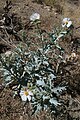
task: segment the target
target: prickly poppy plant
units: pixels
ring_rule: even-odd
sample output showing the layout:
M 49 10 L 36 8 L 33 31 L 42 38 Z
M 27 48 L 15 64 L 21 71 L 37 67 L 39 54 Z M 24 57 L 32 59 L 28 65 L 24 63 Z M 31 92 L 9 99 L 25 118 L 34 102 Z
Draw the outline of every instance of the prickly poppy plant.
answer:
M 50 62 L 49 57 L 47 54 L 48 52 L 52 50 L 52 45 L 55 45 L 61 52 L 62 50 L 62 49 L 57 43 L 58 40 L 64 37 L 67 35 L 67 31 L 63 31 L 63 30 L 58 33 L 56 31 L 53 33 L 47 33 L 50 39 L 51 44 L 47 43 L 41 46 L 43 47 L 37 49 L 33 51 L 27 49 L 27 45 L 23 46 L 19 46 L 12 52 L 8 56 L 4 55 L 1 55 L 0 57 L 1 65 L 1 69 L 3 74 L 4 84 L 6 87 L 11 86 L 14 92 L 14 95 L 17 95 L 16 94 L 21 98 L 22 102 L 32 103 L 31 104 L 33 109 L 32 110 L 32 114 L 35 113 L 39 112 L 41 110 L 48 110 L 48 108 L 51 112 L 52 113 L 56 111 L 58 105 L 61 105 L 60 100 L 58 96 L 60 95 L 63 90 L 65 90 L 65 86 L 61 86 L 61 84 L 55 87 L 54 84 L 55 79 L 56 81 L 56 73 L 55 73 L 51 63 Z M 35 18 L 36 15 L 39 15 L 36 17 L 40 18 L 39 14 L 35 14 L 35 16 L 31 16 L 31 20 Z M 43 34 L 42 32 L 40 35 L 41 39 Z M 53 51 L 52 51 L 53 53 L 55 52 Z M 69 27 L 70 23 L 68 26 Z M 43 38 L 42 40 L 44 40 Z
M 12 85 L 14 89 L 20 96 L 22 101 L 25 102 L 31 102 L 31 103 L 33 107 L 33 113 L 38 112 L 41 110 L 45 110 L 49 108 L 51 108 L 51 110 L 54 110 L 55 107 L 54 106 L 60 105 L 59 101 L 58 100 L 54 95 L 55 93 L 57 96 L 59 95 L 61 91 L 65 89 L 65 87 L 59 86 L 55 88 L 54 85 L 54 81 L 56 80 L 56 76 L 53 69 L 52 68 L 50 63 L 49 62 L 48 58 L 44 55 L 41 53 L 43 52 L 38 49 L 35 53 L 35 51 L 26 52 L 26 51 L 19 48 L 17 48 L 17 50 L 8 57 L 5 57 L 5 59 L 4 59 L 4 55 L 1 59 L 1 60 L 3 67 L 3 74 L 5 87 L 6 86 Z

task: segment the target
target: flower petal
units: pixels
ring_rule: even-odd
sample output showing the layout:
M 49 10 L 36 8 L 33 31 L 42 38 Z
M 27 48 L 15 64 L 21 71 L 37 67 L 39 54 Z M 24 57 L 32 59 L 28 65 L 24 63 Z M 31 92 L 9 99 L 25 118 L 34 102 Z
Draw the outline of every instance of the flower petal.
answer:
M 27 97 L 28 101 L 31 101 L 31 96 L 29 94 Z
M 22 89 L 20 92 L 20 96 L 23 95 L 24 95 L 24 91 Z
M 70 27 L 72 25 L 72 21 L 69 21 L 67 25 L 67 27 Z
M 62 24 L 63 29 L 66 25 L 67 24 Z
M 27 100 L 27 99 L 26 95 L 21 95 L 21 97 L 22 101 L 26 102 Z
M 69 19 L 71 18 L 64 18 L 62 22 L 64 23 L 71 20 Z
M 39 20 L 40 18 L 40 14 L 36 13 L 33 13 L 30 17 L 31 22 L 32 21 Z
M 28 91 L 29 95 L 33 96 L 33 93 L 30 91 Z

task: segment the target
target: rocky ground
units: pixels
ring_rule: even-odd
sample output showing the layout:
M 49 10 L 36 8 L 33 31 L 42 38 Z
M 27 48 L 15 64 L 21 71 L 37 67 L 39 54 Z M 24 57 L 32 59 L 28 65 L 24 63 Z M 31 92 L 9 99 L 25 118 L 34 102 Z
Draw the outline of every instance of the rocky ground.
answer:
M 66 111 L 64 107 L 58 108 L 62 110 L 60 114 L 56 117 L 51 118 L 45 111 L 40 113 L 39 115 L 35 117 L 36 116 L 31 117 L 28 111 L 29 108 L 23 105 L 21 101 L 17 98 L 13 99 L 13 94 L 12 90 L 8 88 L 9 89 L 4 88 L 1 86 L 2 82 L 2 80 L 0 80 L 0 120 L 41 120 L 64 120 L 80 120 L 80 28 L 77 27 L 80 27 L 80 0 L 55 0 L 57 1 L 53 4 L 47 1 L 48 2 L 36 2 L 37 0 L 15 0 L 11 0 L 12 2 L 12 6 L 11 13 L 15 13 L 14 14 L 21 19 L 22 26 L 27 26 L 27 23 L 28 25 L 30 15 L 34 12 L 38 12 L 41 16 L 42 26 L 42 28 L 48 30 L 46 31 L 50 31 L 55 27 L 60 26 L 62 19 L 66 17 L 71 18 L 72 22 L 73 20 L 74 30 L 73 37 L 74 45 L 77 46 L 77 50 L 75 50 L 77 57 L 74 61 L 75 64 L 64 65 L 63 68 L 64 68 L 63 71 L 66 70 L 70 71 L 70 75 L 65 75 L 65 76 L 61 78 L 61 74 L 59 72 L 57 78 L 57 82 L 59 82 L 62 80 L 66 80 L 70 86 L 65 94 L 60 97 L 64 100 L 65 100 Z M 72 51 L 71 45 L 72 45 L 71 41 L 68 39 L 64 41 L 63 41 L 60 43 L 63 48 L 65 48 L 65 51 L 68 56 L 70 56 Z M 2 0 L 4 1 L 0 1 L 0 19 L 2 18 L 2 14 L 4 13 L 3 9 L 6 0 Z M 0 40 L 0 51 L 3 52 L 7 49 L 5 49 L 3 50 L 2 44 L 4 47 L 5 43 L 3 41 L 3 44 Z M 21 37 L 21 30 L 17 32 Z M 25 31 L 28 32 L 28 31 L 29 30 Z M 62 68 L 62 67 L 60 68 L 61 70 Z M 26 28 L 27 30 L 27 27 Z M 78 42 L 75 42 L 76 41 Z

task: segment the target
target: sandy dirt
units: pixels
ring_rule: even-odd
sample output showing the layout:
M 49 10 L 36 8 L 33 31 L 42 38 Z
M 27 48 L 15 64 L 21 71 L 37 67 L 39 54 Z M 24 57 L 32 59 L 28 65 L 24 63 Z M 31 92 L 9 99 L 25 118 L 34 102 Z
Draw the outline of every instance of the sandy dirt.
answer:
M 69 105 L 67 107 L 67 111 L 66 113 L 64 109 L 63 111 L 64 111 L 63 115 L 62 112 L 58 117 L 51 119 L 51 116 L 48 116 L 48 113 L 45 113 L 45 111 L 39 114 L 39 116 L 35 117 L 31 117 L 28 112 L 28 106 L 24 106 L 20 100 L 21 99 L 17 98 L 13 99 L 13 94 L 12 90 L 8 88 L 9 89 L 4 88 L 1 86 L 2 82 L 2 80 L 0 80 L 0 120 L 45 120 L 43 119 L 48 120 L 80 120 L 80 46 L 79 46 L 76 53 L 78 56 L 78 60 L 75 62 L 77 63 L 64 68 L 69 71 L 70 71 L 71 75 L 66 77 L 67 78 L 62 78 L 62 80 L 67 79 L 65 80 L 69 82 L 70 88 L 68 94 L 61 96 L 65 101 L 65 103 L 66 105 L 69 100 Z M 12 6 L 11 12 L 16 14 L 20 17 L 22 22 L 24 26 L 26 26 L 29 20 L 30 15 L 35 12 L 39 13 L 41 15 L 42 27 L 42 28 L 47 30 L 50 31 L 55 27 L 60 26 L 62 19 L 66 17 L 71 18 L 72 22 L 73 20 L 74 27 L 75 29 L 80 26 L 80 0 L 57 0 L 57 2 L 53 5 L 48 6 L 43 2 L 40 4 L 31 0 L 11 0 L 13 8 Z M 70 55 L 71 53 L 71 44 L 69 40 L 66 40 L 60 43 L 63 48 L 65 48 L 66 53 Z M 0 0 L 0 18 L 2 18 L 2 14 L 4 13 L 3 9 L 6 0 Z M 74 30 L 74 35 L 76 41 L 76 37 L 78 37 L 78 41 L 80 41 L 80 28 L 76 30 Z M 61 79 L 58 79 L 59 83 Z

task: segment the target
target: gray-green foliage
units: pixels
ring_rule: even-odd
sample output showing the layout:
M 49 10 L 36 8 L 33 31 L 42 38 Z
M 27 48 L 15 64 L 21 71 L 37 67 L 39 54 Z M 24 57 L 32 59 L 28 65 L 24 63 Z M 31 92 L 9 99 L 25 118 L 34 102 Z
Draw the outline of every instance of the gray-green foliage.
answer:
M 32 100 L 30 101 L 33 108 L 33 113 L 37 112 L 41 110 L 46 110 L 48 109 L 52 111 L 50 112 L 54 112 L 56 109 L 58 104 L 59 105 L 60 105 L 60 101 L 58 98 L 60 97 L 58 97 L 65 88 L 65 87 L 60 85 L 60 83 L 58 86 L 54 86 L 54 82 L 56 79 L 56 75 L 53 68 L 51 63 L 50 62 L 51 57 L 50 59 L 49 51 L 51 54 L 51 52 L 55 55 L 55 51 L 53 51 L 57 48 L 60 52 L 63 52 L 63 48 L 62 48 L 58 45 L 58 41 L 61 39 L 62 39 L 69 33 L 68 29 L 66 30 L 55 31 L 51 33 L 47 33 L 46 31 L 42 32 L 39 27 L 38 30 L 38 40 L 40 37 L 41 43 L 42 41 L 42 46 L 37 48 L 36 50 L 32 51 L 26 47 L 29 47 L 26 43 L 25 46 L 18 46 L 8 57 L 3 55 L 1 57 L 0 55 L 1 67 L 2 67 L 1 69 L 3 72 L 3 77 L 5 86 L 7 86 L 12 85 L 15 89 L 15 85 L 16 86 L 18 94 L 19 95 L 21 88 L 25 86 L 30 90 L 33 92 Z M 47 34 L 48 38 L 47 37 L 45 44 L 44 41 L 44 34 Z M 60 58 L 63 59 L 61 55 L 60 54 L 55 56 L 56 58 L 56 59 Z M 49 42 L 47 42 L 47 39 L 49 39 Z M 54 59 L 53 57 L 52 59 Z M 35 43 L 34 44 L 35 46 Z
M 43 49 L 39 49 L 36 51 L 34 51 L 26 52 L 26 49 L 17 48 L 15 52 L 14 52 L 8 57 L 1 57 L 1 60 L 3 68 L 3 72 L 4 82 L 6 86 L 9 86 L 11 83 L 14 87 L 16 84 L 18 88 L 19 84 L 21 87 L 26 86 L 27 86 L 27 88 L 33 92 L 34 96 L 33 95 L 31 103 L 33 107 L 33 113 L 42 110 L 51 109 L 51 113 L 54 110 L 57 105 L 61 105 L 60 104 L 58 100 L 58 97 L 60 93 L 65 87 L 64 88 L 60 86 L 56 87 L 54 87 L 54 81 L 56 78 L 56 76 L 53 69 L 52 68 L 51 64 L 49 62 L 49 58 L 44 54 L 43 53 Z M 55 93 L 57 97 L 54 97 L 54 95 Z M 44 51 L 46 54 L 47 49 Z

